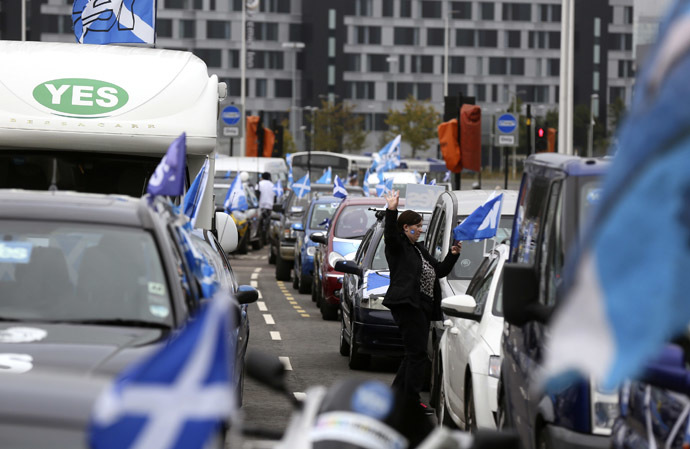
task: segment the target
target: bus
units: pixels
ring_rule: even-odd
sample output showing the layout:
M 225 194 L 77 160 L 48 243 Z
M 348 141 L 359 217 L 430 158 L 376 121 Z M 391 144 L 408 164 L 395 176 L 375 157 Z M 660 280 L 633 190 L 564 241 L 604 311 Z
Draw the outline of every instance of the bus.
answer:
M 333 179 L 338 175 L 346 184 L 349 173 L 356 172 L 358 175 L 358 185 L 362 186 L 362 181 L 367 170 L 372 165 L 372 159 L 370 156 L 334 153 L 321 151 L 312 151 L 310 152 L 297 152 L 292 154 L 293 179 L 296 181 L 301 178 L 306 174 L 309 165 L 311 166 L 310 181 L 314 182 L 319 179 L 327 168 L 331 166 Z
M 144 193 L 149 179 L 170 145 L 182 132 L 186 133 L 187 166 L 186 183 L 188 187 L 207 159 L 213 174 L 219 102 L 225 95 L 225 87 L 215 75 L 209 76 L 205 62 L 188 52 L 126 46 L 36 42 L 0 41 L 0 172 L 0 188 L 18 188 L 36 190 L 54 189 L 111 194 L 123 194 L 138 197 Z M 211 228 L 213 212 L 213 188 L 206 188 L 196 226 Z

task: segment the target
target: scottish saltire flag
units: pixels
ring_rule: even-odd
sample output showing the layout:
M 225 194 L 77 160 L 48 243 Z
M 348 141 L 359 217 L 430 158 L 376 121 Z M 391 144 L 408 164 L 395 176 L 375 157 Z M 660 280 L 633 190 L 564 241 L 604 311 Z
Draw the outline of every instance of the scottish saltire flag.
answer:
M 148 183 L 146 192 L 153 196 L 181 196 L 184 192 L 184 188 L 186 161 L 186 136 L 184 132 L 172 142 L 163 158 L 156 168 Z
M 451 174 L 450 170 L 447 170 L 444 176 L 443 181 L 444 182 L 450 182 L 451 178 Z
M 75 0 L 73 4 L 72 19 L 75 36 L 78 43 L 95 44 L 124 43 L 140 43 L 151 44 L 155 43 L 155 0 L 120 0 L 110 1 L 88 0 Z
M 690 85 L 687 81 L 690 70 L 690 0 L 674 1 L 669 14 L 661 23 L 658 40 L 638 76 L 631 106 L 625 121 L 619 130 L 617 151 L 604 181 L 599 204 L 583 232 L 582 245 L 576 258 L 567 261 L 563 286 L 564 298 L 552 321 L 552 337 L 547 346 L 544 369 L 547 377 L 574 370 L 592 377 L 606 388 L 619 385 L 623 379 L 637 375 L 647 361 L 657 355 L 667 340 L 680 333 L 685 333 L 690 319 L 690 275 L 690 157 L 690 112 L 687 105 L 690 100 Z
M 419 184 L 425 185 L 426 183 L 426 173 L 424 173 L 424 174 L 421 179 L 420 178 Z
M 496 235 L 500 220 L 503 194 L 498 194 L 494 191 L 484 203 L 476 209 L 461 223 L 453 229 L 453 233 L 454 239 L 459 241 L 468 240 L 480 240 L 494 237 Z
M 298 198 L 302 198 L 306 195 L 311 191 L 309 173 L 307 172 L 301 179 L 293 183 L 292 188 Z
M 204 163 L 199 173 L 198 173 L 189 189 L 185 195 L 183 202 L 183 209 L 185 214 L 190 220 L 192 228 L 194 227 L 196 222 L 206 187 L 208 178 L 208 170 L 209 162 L 208 158 Z
M 235 347 L 231 308 L 232 300 L 227 292 L 223 291 L 204 304 L 195 319 L 188 322 L 184 329 L 151 355 L 131 366 L 114 379 L 113 384 L 102 392 L 94 405 L 88 431 L 89 444 L 92 449 L 172 449 L 176 448 L 201 449 L 207 446 L 208 440 L 218 434 L 234 413 L 233 358 Z
M 217 280 L 217 275 L 213 267 L 202 253 L 196 248 L 191 236 L 192 229 L 190 223 L 186 223 L 184 227 L 180 227 L 178 231 L 183 252 L 186 262 L 191 269 L 194 276 L 197 280 L 201 288 L 202 298 L 211 298 L 220 289 L 220 285 Z
M 228 170 L 224 176 L 223 179 L 230 179 L 231 175 L 231 170 Z
M 332 172 L 331 167 L 328 167 L 324 172 L 322 176 L 316 181 L 316 184 L 330 184 L 332 181 Z
M 366 277 L 364 288 L 363 297 L 367 298 L 372 295 L 385 295 L 390 285 L 390 274 L 384 275 L 378 272 L 374 271 L 370 271 Z
M 398 135 L 383 147 L 379 152 L 374 154 L 371 169 L 377 172 L 385 171 L 393 169 L 400 165 L 400 149 L 401 135 Z
M 336 174 L 333 187 L 333 196 L 339 198 L 346 198 L 347 196 L 347 191 L 344 184 L 340 178 Z
M 391 177 L 377 184 L 376 188 L 376 192 L 378 197 L 381 197 L 392 190 L 393 184 L 393 178 Z
M 289 168 L 287 182 L 287 187 L 291 189 L 294 182 L 292 167 L 290 166 Z
M 436 179 L 432 179 L 428 184 L 429 185 L 436 185 Z
M 278 179 L 275 184 L 274 182 L 273 191 L 277 198 L 281 198 L 284 194 L 284 191 L 282 187 L 281 180 L 279 179 Z
M 330 226 L 330 222 L 331 222 L 330 218 L 325 218 L 325 219 L 317 225 L 320 227 L 324 227 L 328 228 Z
M 365 174 L 362 187 L 365 198 L 370 196 L 370 192 L 369 183 L 368 179 L 370 175 L 370 170 L 367 170 L 366 174 Z
M 244 188 L 241 179 L 240 172 L 238 171 L 236 176 L 227 192 L 224 204 L 224 209 L 229 213 L 236 211 L 245 211 L 248 209 L 248 205 Z

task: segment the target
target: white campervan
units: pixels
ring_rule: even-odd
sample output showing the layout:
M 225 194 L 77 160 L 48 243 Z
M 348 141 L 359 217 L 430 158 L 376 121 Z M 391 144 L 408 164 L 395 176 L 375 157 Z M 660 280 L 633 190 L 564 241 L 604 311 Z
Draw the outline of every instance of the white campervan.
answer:
M 223 155 L 216 155 L 215 173 L 216 179 L 216 184 L 221 184 L 226 183 L 228 179 L 232 180 L 238 172 L 246 172 L 248 175 L 248 182 L 252 185 L 256 185 L 260 179 L 262 173 L 267 172 L 271 174 L 271 181 L 275 183 L 279 178 L 284 189 L 286 185 L 288 171 L 287 164 L 283 158 L 263 157 L 231 157 Z
M 48 189 L 53 185 L 61 190 L 126 194 L 139 197 L 144 193 L 149 178 L 172 141 L 185 131 L 187 138 L 187 186 L 192 181 L 206 159 L 210 159 L 210 169 L 214 171 L 214 152 L 219 101 L 225 96 L 225 85 L 219 85 L 216 75 L 209 76 L 205 62 L 188 52 L 144 48 L 56 43 L 0 41 L 0 188 Z M 212 188 L 207 188 L 197 226 L 210 229 L 213 210 Z

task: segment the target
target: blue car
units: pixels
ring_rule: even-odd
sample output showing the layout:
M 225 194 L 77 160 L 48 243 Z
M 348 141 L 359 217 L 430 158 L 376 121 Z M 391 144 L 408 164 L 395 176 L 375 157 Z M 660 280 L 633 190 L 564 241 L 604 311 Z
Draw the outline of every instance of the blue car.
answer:
M 312 201 L 301 223 L 296 223 L 292 225 L 292 229 L 296 231 L 295 251 L 294 266 L 293 287 L 301 293 L 310 293 L 311 291 L 314 269 L 314 256 L 318 243 L 312 241 L 309 236 L 313 233 L 320 232 L 326 233 L 331 219 L 339 206 L 342 200 L 332 196 L 322 196 L 317 198 Z

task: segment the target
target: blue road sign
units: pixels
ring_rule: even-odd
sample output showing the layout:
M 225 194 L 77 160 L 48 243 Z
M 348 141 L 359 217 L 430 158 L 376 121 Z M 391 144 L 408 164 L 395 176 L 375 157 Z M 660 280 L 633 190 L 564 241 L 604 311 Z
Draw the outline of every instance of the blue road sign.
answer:
M 503 133 L 508 134 L 512 133 L 517 127 L 518 123 L 516 118 L 513 114 L 505 113 L 500 116 L 497 121 L 497 127 L 499 131 Z
M 229 105 L 222 110 L 221 117 L 224 123 L 228 125 L 234 125 L 238 124 L 241 118 L 241 111 L 237 106 L 233 105 Z

